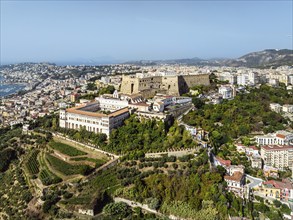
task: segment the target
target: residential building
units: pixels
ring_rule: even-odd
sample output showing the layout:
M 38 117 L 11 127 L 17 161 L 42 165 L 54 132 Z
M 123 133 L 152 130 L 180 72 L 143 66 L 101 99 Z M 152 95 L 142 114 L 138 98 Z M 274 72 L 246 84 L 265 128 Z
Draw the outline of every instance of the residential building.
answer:
M 214 157 L 214 162 L 215 166 L 221 166 L 225 168 L 231 166 L 231 161 L 229 160 L 225 160 L 219 157 Z
M 272 166 L 281 170 L 285 169 L 283 168 L 288 168 L 292 169 L 293 161 L 293 146 L 281 145 L 266 145 L 261 147 L 261 157 L 264 161 L 264 165 L 271 166 Z
M 224 85 L 220 86 L 220 87 L 218 92 L 222 95 L 223 99 L 233 99 L 236 94 L 235 95 L 236 91 L 235 93 L 235 88 L 230 86 L 225 85 L 225 86 Z
M 264 165 L 263 172 L 264 172 L 264 176 L 267 177 L 279 178 L 279 176 L 278 169 L 274 167 L 270 166 Z
M 282 111 L 285 113 L 293 113 L 293 105 L 290 105 L 286 104 L 282 106 Z
M 258 192 L 260 193 L 262 197 L 266 197 L 279 200 L 284 202 L 293 201 L 293 185 L 291 181 L 287 179 L 283 179 L 282 181 L 270 180 L 262 183 L 261 187 L 258 188 Z
M 260 145 L 292 145 L 293 143 L 293 133 L 285 131 L 277 131 L 277 132 L 270 134 L 259 136 L 255 136 L 256 142 Z
M 231 176 L 236 172 L 244 173 L 244 171 L 245 167 L 242 165 L 231 165 L 227 167 L 227 173 Z
M 230 176 L 228 175 L 224 176 L 224 179 L 227 184 L 228 188 L 228 191 L 230 191 L 241 197 L 243 197 L 244 193 L 245 176 L 242 172 L 236 171 L 231 175 Z
M 70 96 L 70 101 L 72 102 L 76 102 L 79 95 L 76 93 L 72 94 Z
M 272 103 L 271 102 L 270 107 L 271 110 L 276 112 L 279 113 L 282 111 L 282 106 L 280 104 L 276 103 Z
M 240 74 L 242 75 L 238 75 L 237 78 L 237 85 L 241 85 L 244 86 L 249 84 L 249 78 L 248 74 Z
M 256 85 L 254 84 L 258 83 L 258 73 L 254 72 L 249 72 L 248 75 L 248 79 L 251 85 Z
M 260 156 L 251 156 L 250 159 L 252 168 L 262 169 L 262 160 Z

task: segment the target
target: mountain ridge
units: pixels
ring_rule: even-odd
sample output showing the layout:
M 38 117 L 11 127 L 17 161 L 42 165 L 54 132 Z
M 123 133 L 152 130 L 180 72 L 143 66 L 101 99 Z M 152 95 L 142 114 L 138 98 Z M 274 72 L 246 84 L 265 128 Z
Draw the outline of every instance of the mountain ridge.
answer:
M 146 60 L 132 61 L 126 62 L 123 64 L 132 64 L 146 66 L 156 65 L 171 64 L 197 65 L 223 66 L 238 67 L 262 68 L 274 68 L 285 65 L 293 66 L 293 50 L 285 49 L 278 50 L 276 49 L 268 49 L 260 51 L 252 52 L 235 59 L 227 59 L 223 58 L 215 59 L 202 59 L 197 57 L 191 58 L 176 59 L 158 60 Z

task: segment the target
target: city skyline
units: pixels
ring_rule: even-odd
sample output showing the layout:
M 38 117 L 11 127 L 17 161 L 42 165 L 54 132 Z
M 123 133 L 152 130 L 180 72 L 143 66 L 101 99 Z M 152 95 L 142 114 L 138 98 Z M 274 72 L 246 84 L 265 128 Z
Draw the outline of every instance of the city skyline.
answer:
M 131 1 L 63 1 L 59 2 L 51 1 L 42 2 L 30 1 L 21 2 L 17 1 L 1 1 L 1 64 L 24 62 L 54 62 L 58 63 L 91 61 L 96 62 L 122 62 L 132 60 L 147 60 L 189 58 L 196 57 L 207 59 L 212 58 L 236 58 L 250 52 L 268 49 L 292 49 L 292 1 L 283 1 L 279 2 L 273 1 L 241 1 L 237 2 L 225 1 L 185 1 L 181 2 L 175 1 L 141 1 L 137 2 Z

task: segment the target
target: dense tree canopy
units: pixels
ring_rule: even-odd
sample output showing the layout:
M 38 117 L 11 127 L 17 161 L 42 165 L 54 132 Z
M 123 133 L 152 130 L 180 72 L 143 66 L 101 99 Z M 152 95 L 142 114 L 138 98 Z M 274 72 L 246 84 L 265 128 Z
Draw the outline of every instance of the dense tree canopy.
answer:
M 215 105 L 210 104 L 202 106 L 199 110 L 193 111 L 183 117 L 184 122 L 188 124 L 201 127 L 210 132 L 211 141 L 216 145 L 220 145 L 227 142 L 230 138 L 236 138 L 256 131 L 272 132 L 272 131 L 284 129 L 284 125 L 288 122 L 279 114 L 270 110 L 269 105 L 270 103 L 275 102 L 282 104 L 293 104 L 293 97 L 283 88 L 273 88 L 265 85 L 257 89 L 252 89 L 247 93 L 241 93 L 236 96 L 234 100 L 229 101 L 225 100 L 221 104 Z
M 107 150 L 120 153 L 127 153 L 133 151 L 141 151 L 145 152 L 150 151 L 163 151 L 169 148 L 176 148 L 193 147 L 195 144 L 192 139 L 188 131 L 185 130 L 183 126 L 179 126 L 176 122 L 168 131 L 165 127 L 165 124 L 161 121 L 141 119 L 142 120 L 137 119 L 134 115 L 125 121 L 125 125 L 112 132 L 110 138 L 110 142 L 108 146 L 106 146 Z

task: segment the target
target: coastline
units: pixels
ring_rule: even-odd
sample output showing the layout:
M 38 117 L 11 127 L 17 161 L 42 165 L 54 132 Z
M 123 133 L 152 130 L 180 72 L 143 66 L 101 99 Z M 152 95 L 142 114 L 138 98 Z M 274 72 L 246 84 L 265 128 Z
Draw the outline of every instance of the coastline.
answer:
M 28 84 L 27 83 L 23 83 L 17 82 L 16 83 L 10 82 L 12 83 L 7 82 L 3 82 L 4 78 L 0 75 L 0 98 L 4 98 L 9 96 L 14 95 L 21 91 L 24 91 Z

